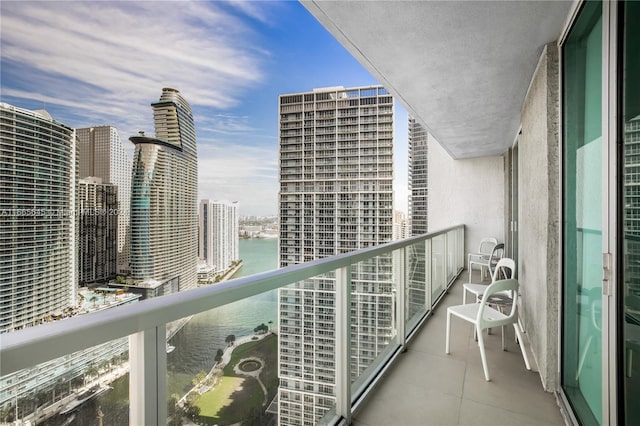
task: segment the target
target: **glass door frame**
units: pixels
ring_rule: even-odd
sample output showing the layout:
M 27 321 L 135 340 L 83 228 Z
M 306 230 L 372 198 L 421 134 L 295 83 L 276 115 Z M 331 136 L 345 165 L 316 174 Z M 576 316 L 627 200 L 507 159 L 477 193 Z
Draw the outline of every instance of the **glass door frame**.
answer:
M 603 263 L 602 320 L 602 420 L 604 424 L 618 424 L 619 412 L 622 403 L 618 399 L 618 317 L 619 258 L 618 247 L 619 218 L 618 205 L 620 197 L 618 166 L 618 146 L 620 126 L 620 89 L 619 51 L 618 44 L 619 34 L 618 13 L 619 7 L 624 7 L 617 2 L 602 1 L 602 9 L 602 174 L 602 259 Z M 558 359 L 559 382 L 558 391 L 565 412 L 572 423 L 579 424 L 562 386 L 563 335 L 564 295 L 564 218 L 564 145 L 564 128 L 563 45 L 586 1 L 581 0 L 574 3 L 558 42 L 559 62 L 559 80 L 560 104 L 559 127 L 561 142 L 559 153 L 560 169 L 560 222 L 559 282 L 558 297 L 562 304 L 559 310 Z
M 603 356 L 602 380 L 603 384 L 603 420 L 609 424 L 619 424 L 620 409 L 623 405 L 618 399 L 618 365 L 619 361 L 618 350 L 618 310 L 619 289 L 622 283 L 617 269 L 623 254 L 619 249 L 618 240 L 622 241 L 620 214 L 618 206 L 622 199 L 620 180 L 624 177 L 619 173 L 618 144 L 620 140 L 621 106 L 621 82 L 619 66 L 621 58 L 618 42 L 620 29 L 623 23 L 619 21 L 619 9 L 624 6 L 618 2 L 604 1 L 603 6 L 603 126 L 603 208 L 602 212 L 603 224 L 603 294 L 602 306 L 603 324 L 602 330 Z

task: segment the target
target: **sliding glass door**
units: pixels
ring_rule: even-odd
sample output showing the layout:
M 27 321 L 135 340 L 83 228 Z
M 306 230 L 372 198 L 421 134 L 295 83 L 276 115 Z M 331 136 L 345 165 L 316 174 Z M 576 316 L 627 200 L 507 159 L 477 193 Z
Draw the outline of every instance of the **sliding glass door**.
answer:
M 562 387 L 581 424 L 588 425 L 602 424 L 602 398 L 603 394 L 602 365 L 602 246 L 602 151 L 602 4 L 598 2 L 585 2 L 562 47 L 563 69 L 563 127 L 564 131 L 563 166 L 564 175 L 563 202 L 564 235 L 563 254 L 564 272 L 562 362 Z
M 638 28 L 640 21 L 640 2 L 626 2 L 622 11 L 623 32 L 622 47 L 622 115 L 621 132 L 622 145 L 619 157 L 621 176 L 622 197 L 619 206 L 622 216 L 622 274 L 620 294 L 620 306 L 618 310 L 618 328 L 621 332 L 618 349 L 622 360 L 617 377 L 622 386 L 620 415 L 624 420 L 624 424 L 631 426 L 640 424 L 640 201 L 640 32 Z

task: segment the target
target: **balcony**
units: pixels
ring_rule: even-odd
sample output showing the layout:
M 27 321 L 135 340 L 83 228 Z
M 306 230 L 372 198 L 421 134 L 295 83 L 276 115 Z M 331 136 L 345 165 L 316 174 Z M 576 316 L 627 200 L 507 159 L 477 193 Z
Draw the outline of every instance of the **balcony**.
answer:
M 0 347 L 0 374 L 4 376 L 63 357 L 68 360 L 77 351 L 86 350 L 129 336 L 130 400 L 129 424 L 165 424 L 168 396 L 166 340 L 174 328 L 175 321 L 235 302 L 245 302 L 249 298 L 274 289 L 282 289 L 279 307 L 281 316 L 278 338 L 284 348 L 305 342 L 305 353 L 323 354 L 323 362 L 294 353 L 282 354 L 279 395 L 281 422 L 295 424 L 304 418 L 322 424 L 337 424 L 344 420 L 360 424 L 468 424 L 494 418 L 506 423 L 530 423 L 563 424 L 553 395 L 543 392 L 538 374 L 526 371 L 511 335 L 508 352 L 499 351 L 499 334 L 491 335 L 486 344 L 494 381 L 485 383 L 477 350 L 468 325 L 454 323 L 452 355 L 443 354 L 445 310 L 439 306 L 460 303 L 460 287 L 453 284 L 464 267 L 464 227 L 458 227 L 230 281 L 225 283 L 162 297 L 3 335 Z M 313 327 L 292 327 L 292 315 L 303 310 L 318 321 Z M 297 400 L 311 401 L 309 406 L 290 402 Z M 185 346 L 197 346 L 200 342 L 188 341 Z M 358 330 L 369 330 L 360 337 Z M 319 387 L 318 380 L 326 384 Z
M 355 415 L 353 424 L 357 426 L 398 424 L 405 425 L 565 425 L 554 395 L 543 390 L 535 365 L 531 365 L 534 371 L 526 371 L 520 351 L 514 339 L 513 328 L 507 328 L 507 351 L 501 351 L 501 335 L 498 330 L 485 338 L 488 362 L 492 377 L 491 383 L 485 381 L 477 343 L 474 339 L 471 325 L 462 321 L 452 320 L 451 355 L 444 354 L 446 307 L 462 303 L 462 283 L 467 281 L 466 271 L 456 281 L 425 324 L 408 344 L 407 349 L 370 394 L 366 402 Z M 479 279 L 479 272 L 473 279 Z M 527 346 L 530 359 L 532 354 Z

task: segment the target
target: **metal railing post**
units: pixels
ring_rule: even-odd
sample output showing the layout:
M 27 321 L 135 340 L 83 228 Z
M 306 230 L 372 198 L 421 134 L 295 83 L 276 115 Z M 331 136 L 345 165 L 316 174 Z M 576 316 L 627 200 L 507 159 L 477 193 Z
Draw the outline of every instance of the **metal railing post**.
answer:
M 130 401 L 130 425 L 165 425 L 167 417 L 166 373 L 167 369 L 166 356 L 166 325 L 156 327 L 145 330 L 129 336 L 129 345 L 130 381 L 129 387 Z
M 335 309 L 336 347 L 335 351 L 336 361 L 336 414 L 346 420 L 346 424 L 350 424 L 351 420 L 351 362 L 350 358 L 351 348 L 351 317 L 350 313 L 351 309 L 351 266 L 336 269 L 336 293 Z
M 425 309 L 429 312 L 432 308 L 432 255 L 432 237 L 424 241 L 425 247 L 424 253 L 425 271 Z
M 406 284 L 405 261 L 405 248 L 397 250 L 394 250 L 392 254 L 393 258 L 393 281 L 395 288 L 391 291 L 395 290 L 395 322 L 398 339 L 398 344 L 404 348 L 406 341 L 406 323 L 405 319 L 406 297 Z

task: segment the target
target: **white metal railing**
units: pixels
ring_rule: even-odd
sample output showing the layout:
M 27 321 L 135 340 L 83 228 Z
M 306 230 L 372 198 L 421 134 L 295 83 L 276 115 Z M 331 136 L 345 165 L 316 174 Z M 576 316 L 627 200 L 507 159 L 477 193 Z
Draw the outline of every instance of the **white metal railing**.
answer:
M 464 267 L 464 224 L 454 227 L 365 249 L 237 279 L 218 284 L 169 295 L 0 335 L 0 377 L 8 374 L 88 348 L 129 335 L 130 349 L 130 424 L 166 424 L 167 412 L 166 355 L 166 325 L 173 321 L 324 274 L 335 275 L 335 308 L 336 358 L 335 409 L 321 423 L 334 423 L 340 419 L 348 419 L 412 335 Z M 350 344 L 351 319 L 350 315 L 352 266 L 379 256 L 390 256 L 393 264 L 393 312 L 389 313 L 395 326 L 393 341 L 380 353 L 362 376 L 351 383 Z

